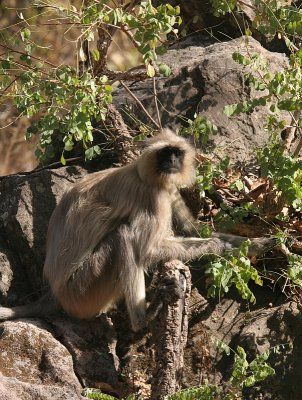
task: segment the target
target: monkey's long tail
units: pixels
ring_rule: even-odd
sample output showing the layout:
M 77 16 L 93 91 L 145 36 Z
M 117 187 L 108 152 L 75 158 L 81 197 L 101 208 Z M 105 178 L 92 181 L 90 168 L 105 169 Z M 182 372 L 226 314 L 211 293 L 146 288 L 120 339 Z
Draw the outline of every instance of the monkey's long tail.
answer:
M 0 320 L 7 320 L 20 318 L 35 317 L 45 317 L 51 314 L 53 314 L 59 311 L 59 306 L 51 294 L 47 293 L 35 302 L 31 303 L 27 305 L 14 307 L 12 308 L 0 307 Z

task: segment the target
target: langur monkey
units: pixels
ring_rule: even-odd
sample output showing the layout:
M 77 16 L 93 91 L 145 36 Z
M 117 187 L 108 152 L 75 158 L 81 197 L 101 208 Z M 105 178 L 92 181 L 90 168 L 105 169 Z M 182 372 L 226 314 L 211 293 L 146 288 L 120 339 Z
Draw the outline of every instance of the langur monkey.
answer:
M 238 246 L 246 239 L 227 235 L 206 239 L 186 236 L 194 234 L 194 222 L 179 193 L 178 187 L 192 185 L 195 181 L 195 151 L 186 141 L 169 130 L 165 130 L 150 141 L 146 148 L 137 160 L 128 165 L 93 173 L 85 177 L 66 192 L 52 214 L 48 228 L 44 277 L 50 286 L 52 295 L 69 315 L 85 319 L 92 318 L 101 312 L 105 312 L 117 303 L 121 298 L 125 298 L 133 330 L 138 331 L 144 327 L 146 319 L 145 281 L 144 274 L 156 263 L 176 259 L 187 261 L 211 253 L 221 254 L 233 245 Z M 42 314 L 40 306 L 26 306 L 11 308 L 0 308 L 0 320 Z M 175 227 L 182 234 L 176 237 L 173 231 Z M 253 245 L 257 253 L 258 243 L 254 238 Z

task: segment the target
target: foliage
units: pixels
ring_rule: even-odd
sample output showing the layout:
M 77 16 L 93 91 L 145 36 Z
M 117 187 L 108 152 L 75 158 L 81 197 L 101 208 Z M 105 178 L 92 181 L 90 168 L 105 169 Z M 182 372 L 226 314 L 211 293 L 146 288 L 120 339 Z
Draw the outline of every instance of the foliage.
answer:
M 268 131 L 271 138 L 270 142 L 258 151 L 257 155 L 262 177 L 266 178 L 270 188 L 281 192 L 284 203 L 288 210 L 286 219 L 281 212 L 275 219 L 290 224 L 290 215 L 295 214 L 301 218 L 302 204 L 302 161 L 298 156 L 302 146 L 301 128 L 302 124 L 301 112 L 302 108 L 302 12 L 298 3 L 273 0 L 256 0 L 250 5 L 255 16 L 246 31 L 245 43 L 248 44 L 249 36 L 256 30 L 267 37 L 277 37 L 282 40 L 287 47 L 289 56 L 284 62 L 280 69 L 273 71 L 269 67 L 269 63 L 258 54 L 252 54 L 247 45 L 244 52 L 234 52 L 233 61 L 243 66 L 245 82 L 250 86 L 254 95 L 251 99 L 235 104 L 226 105 L 224 111 L 227 116 L 232 117 L 241 113 L 250 113 L 256 108 L 267 106 L 270 112 L 264 124 L 264 129 Z M 241 202 L 239 207 L 231 208 L 222 206 L 216 218 L 217 223 L 227 228 L 232 223 L 241 222 L 250 215 L 255 215 L 257 209 L 252 202 Z M 302 260 L 301 256 L 288 252 L 288 267 L 285 278 L 292 285 L 301 286 L 302 282 L 301 278 Z M 211 0 L 215 15 L 223 15 L 231 12 L 235 18 L 244 2 L 238 1 Z M 288 135 L 290 131 L 294 132 L 299 140 L 296 148 L 291 149 L 282 136 Z
M 288 268 L 287 275 L 290 280 L 295 284 L 301 287 L 302 287 L 302 256 L 297 254 L 290 253 L 288 256 Z
M 229 1 L 223 0 L 211 0 L 212 5 L 213 9 L 213 15 L 218 16 L 216 17 L 227 14 L 225 13 L 230 13 L 236 8 L 237 4 L 237 0 L 227 0 Z
M 270 143 L 262 149 L 258 151 L 258 158 L 261 169 L 262 176 L 269 177 L 280 191 L 281 191 L 287 203 L 296 209 L 302 211 L 302 161 L 296 157 L 284 154 L 280 141 L 273 138 Z
M 198 189 L 201 197 L 204 197 L 206 191 L 213 192 L 213 180 L 219 177 L 224 176 L 229 166 L 229 157 L 225 157 L 218 165 L 214 165 L 211 159 L 205 159 L 198 164 L 197 171 L 197 178 L 196 180 Z M 195 114 L 193 120 L 190 119 L 186 120 L 187 127 L 181 129 L 181 135 L 193 137 L 199 141 L 203 145 L 207 144 L 211 135 L 215 135 L 218 133 L 218 129 L 216 125 L 210 121 L 207 117 L 201 115 Z
M 232 208 L 228 206 L 224 203 L 221 204 L 221 208 L 215 217 L 215 221 L 219 230 L 226 230 L 232 228 L 233 225 L 243 222 L 245 218 L 247 218 L 253 215 L 257 215 L 257 210 L 255 206 L 252 202 L 246 202 L 236 207 Z
M 110 395 L 102 393 L 101 390 L 92 388 L 85 388 L 83 391 L 83 396 L 89 399 L 96 400 L 116 400 L 116 397 L 114 397 Z M 132 394 L 121 400 L 142 400 L 142 397 L 139 395 Z
M 268 358 L 271 352 L 279 352 L 282 346 L 276 346 L 271 351 L 267 351 L 262 353 L 256 357 L 250 362 L 247 361 L 247 356 L 245 351 L 242 347 L 238 346 L 236 352 L 223 342 L 217 340 L 216 343 L 218 347 L 224 351 L 227 355 L 234 354 L 234 361 L 231 376 L 229 380 L 221 385 L 216 385 L 207 383 L 199 387 L 194 387 L 186 389 L 172 395 L 166 396 L 165 400 L 233 400 L 242 398 L 242 389 L 253 386 L 257 383 L 262 381 L 275 374 L 275 370 L 267 363 Z
M 264 352 L 255 358 L 252 362 L 248 363 L 246 353 L 242 347 L 238 346 L 237 351 L 235 355 L 234 366 L 232 373 L 231 382 L 237 386 L 242 387 L 251 387 L 257 382 L 264 380 L 268 377 L 275 374 L 274 370 L 267 362 L 269 355 L 268 351 Z
M 208 384 L 203 386 L 197 387 L 193 387 L 189 388 L 168 396 L 164 399 L 169 400 L 193 400 L 197 399 L 202 400 L 217 400 L 220 398 L 219 395 L 221 391 L 220 388 L 215 385 Z
M 85 388 L 82 395 L 89 399 L 98 400 L 115 400 L 115 397 L 103 393 L 99 390 L 91 388 Z
M 186 121 L 188 125 L 187 127 L 182 129 L 181 132 L 182 135 L 194 136 L 195 138 L 199 139 L 201 144 L 205 144 L 209 141 L 209 136 L 214 134 L 214 135 L 218 133 L 218 129 L 216 125 L 211 122 L 207 117 L 201 115 L 195 114 L 193 120 L 189 119 Z
M 249 5 L 255 13 L 255 17 L 252 23 L 252 28 L 257 30 L 263 34 L 272 36 L 279 34 L 283 36 L 288 46 L 291 50 L 299 40 L 302 35 L 302 13 L 296 2 L 291 2 L 275 0 L 256 0 L 251 4 Z M 218 16 L 233 12 L 240 11 L 241 4 L 246 5 L 239 0 L 211 0 L 214 15 Z
M 229 291 L 230 287 L 235 286 L 242 298 L 254 303 L 256 302 L 255 296 L 249 288 L 248 284 L 251 280 L 261 286 L 263 283 L 256 268 L 253 267 L 250 260 L 247 256 L 248 249 L 251 241 L 246 240 L 238 249 L 230 251 L 224 256 L 216 256 L 215 260 L 210 262 L 206 273 L 209 275 L 207 280 L 208 284 L 208 297 L 218 297 L 220 298 Z
M 300 147 L 300 143 L 293 154 L 287 154 L 281 141 L 280 134 L 283 130 L 294 126 L 300 132 L 302 123 L 301 115 L 302 105 L 302 77 L 301 73 L 302 57 L 301 37 L 302 31 L 302 13 L 295 3 L 291 4 L 274 0 L 267 1 L 256 0 L 254 5 L 255 17 L 252 25 L 263 33 L 272 35 L 279 34 L 284 40 L 290 52 L 289 63 L 284 62 L 283 68 L 274 72 L 270 71 L 268 63 L 258 54 L 250 54 L 248 50 L 245 55 L 237 52 L 233 54 L 233 60 L 245 67 L 245 80 L 258 94 L 253 99 L 225 106 L 225 114 L 230 117 L 242 113 L 249 113 L 257 107 L 268 106 L 271 113 L 267 119 L 265 127 L 271 134 L 271 143 L 257 153 L 261 168 L 262 175 L 271 178 L 273 182 L 282 193 L 288 204 L 299 210 L 301 209 L 302 194 L 301 185 L 302 178 L 301 167 L 301 161 L 297 157 Z M 214 6 L 219 13 L 227 11 L 225 7 L 229 2 L 215 2 Z M 232 11 L 235 6 L 240 8 L 240 2 L 235 0 L 232 4 Z
M 138 7 L 130 7 L 131 3 L 125 6 L 122 2 L 113 4 L 107 0 L 98 1 L 90 0 L 77 7 L 73 5 L 64 6 L 55 2 L 37 1 L 33 9 L 42 13 L 46 9 L 48 14 L 52 15 L 54 22 L 66 24 L 66 30 L 70 30 L 74 26 L 78 33 L 77 40 L 77 68 L 63 64 L 57 66 L 39 57 L 35 52 L 47 43 L 34 43 L 31 32 L 35 25 L 20 12 L 20 24 L 25 26 L 19 32 L 21 40 L 15 43 L 18 50 L 13 47 L 5 46 L 6 52 L 0 56 L 0 88 L 3 92 L 2 101 L 12 98 L 20 114 L 35 118 L 26 135 L 27 140 L 37 133 L 41 137 L 36 153 L 42 163 L 54 155 L 52 145 L 55 135 L 59 132 L 63 135 L 64 149 L 61 160 L 65 165 L 65 153 L 72 150 L 76 142 L 81 142 L 85 151 L 86 160 L 100 154 L 101 148 L 93 143 L 93 125 L 105 120 L 108 106 L 112 100 L 112 86 L 114 79 L 109 79 L 106 64 L 107 53 L 115 31 L 120 30 L 130 37 L 133 45 L 141 54 L 145 64 L 147 76 L 151 77 L 158 73 L 168 77 L 171 71 L 169 67 L 161 63 L 157 66 L 157 55 L 165 51 L 165 39 L 169 33 L 177 34 L 177 26 L 181 21 L 179 14 L 179 7 L 173 7 L 168 4 L 162 4 L 158 7 L 153 7 L 150 0 L 142 1 Z M 100 49 L 104 44 L 104 38 L 98 36 L 112 31 L 107 38 L 108 43 L 107 48 Z M 94 44 L 98 39 L 101 43 L 97 46 Z
M 75 142 L 81 141 L 85 150 L 86 159 L 92 159 L 100 150 L 98 146 L 88 147 L 93 140 L 92 118 L 97 122 L 106 118 L 107 106 L 112 100 L 111 92 L 112 88 L 108 83 L 106 75 L 98 79 L 93 77 L 91 73 L 85 72 L 80 79 L 75 70 L 70 67 L 63 66 L 51 71 L 44 80 L 44 72 L 36 66 L 29 70 L 22 73 L 19 78 L 20 85 L 16 84 L 14 102 L 19 112 L 26 113 L 29 117 L 43 111 L 42 116 L 28 128 L 26 138 L 30 139 L 35 133 L 40 135 L 39 146 L 36 151 L 36 156 L 43 162 L 53 155 L 52 141 L 54 132 L 58 131 L 63 134 L 64 150 L 67 152 L 72 150 Z M 63 153 L 60 161 L 65 164 Z
M 225 157 L 219 164 L 215 165 L 211 160 L 207 159 L 200 163 L 197 168 L 196 181 L 197 186 L 201 197 L 204 197 L 206 192 L 207 191 L 211 193 L 214 191 L 214 183 L 215 178 L 219 178 L 224 177 L 229 165 L 229 157 Z
M 291 55 L 290 61 L 289 65 L 282 70 L 274 73 L 268 70 L 268 63 L 257 53 L 245 55 L 238 53 L 233 54 L 233 60 L 244 66 L 248 66 L 252 72 L 245 72 L 245 81 L 258 92 L 265 92 L 258 97 L 251 100 L 236 104 L 226 106 L 225 111 L 226 115 L 233 116 L 243 112 L 251 112 L 255 107 L 260 106 L 270 105 L 270 110 L 274 116 L 280 115 L 280 110 L 292 111 L 301 109 L 301 71 L 302 51 Z M 282 120 L 279 123 L 283 121 L 283 126 L 287 123 Z
M 302 35 L 302 14 L 296 3 L 285 2 L 274 0 L 262 1 L 264 0 L 255 0 L 256 13 L 256 17 L 253 23 L 254 27 L 264 34 L 274 35 L 281 32 L 284 37 L 286 38 L 288 46 L 291 47 L 298 37 Z

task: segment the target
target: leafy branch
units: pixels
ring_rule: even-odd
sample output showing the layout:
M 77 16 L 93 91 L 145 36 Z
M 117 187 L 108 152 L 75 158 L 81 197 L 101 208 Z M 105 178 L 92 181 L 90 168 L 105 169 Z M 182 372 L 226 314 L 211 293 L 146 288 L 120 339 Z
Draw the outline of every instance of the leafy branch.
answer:
M 26 138 L 28 139 L 37 134 L 41 137 L 35 154 L 43 164 L 53 157 L 54 152 L 53 141 L 58 132 L 62 135 L 64 146 L 61 158 L 61 163 L 66 164 L 65 155 L 73 149 L 76 142 L 81 142 L 85 152 L 85 158 L 90 159 L 100 154 L 101 148 L 93 143 L 94 126 L 106 119 L 108 107 L 112 102 L 113 82 L 129 79 L 140 80 L 160 74 L 167 76 L 171 73 L 169 67 L 163 64 L 157 65 L 157 56 L 165 51 L 165 41 L 169 33 L 177 34 L 177 26 L 181 21 L 179 8 L 164 4 L 154 8 L 150 0 L 140 2 L 134 1 L 125 5 L 121 2 L 112 4 L 109 0 L 96 1 L 92 0 L 77 8 L 73 5 L 63 6 L 47 1 L 35 1 L 35 9 L 46 8 L 48 13 L 55 14 L 60 22 L 68 26 L 67 30 L 75 28 L 79 33 L 76 40 L 78 62 L 76 67 L 65 65 L 57 66 L 34 54 L 39 46 L 32 39 L 30 21 L 25 20 L 23 16 L 21 20 L 26 26 L 20 30 L 22 49 L 15 50 L 13 46 L 1 45 L 5 52 L 0 59 L 0 89 L 3 95 L 2 101 L 11 99 L 20 114 L 36 118 L 27 131 Z M 107 66 L 108 51 L 113 39 L 113 35 L 118 29 L 129 36 L 135 49 L 140 52 L 145 66 L 145 71 L 138 67 L 125 71 L 110 71 Z

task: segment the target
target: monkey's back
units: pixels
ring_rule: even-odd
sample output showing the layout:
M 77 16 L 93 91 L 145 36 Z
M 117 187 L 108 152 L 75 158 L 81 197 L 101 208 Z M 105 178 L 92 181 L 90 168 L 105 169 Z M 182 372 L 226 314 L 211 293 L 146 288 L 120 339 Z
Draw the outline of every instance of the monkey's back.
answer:
M 87 176 L 77 183 L 67 192 L 63 196 L 53 213 L 49 225 L 47 239 L 47 252 L 44 267 L 44 276 L 56 296 L 68 313 L 83 317 L 82 312 L 76 308 L 84 307 L 84 314 L 86 313 L 88 305 L 95 303 L 90 297 L 98 297 L 97 289 L 94 294 L 93 281 L 106 278 L 108 266 L 99 271 L 95 264 L 95 248 L 101 254 L 108 245 L 106 241 L 112 232 L 116 232 L 121 224 L 126 224 L 133 234 L 133 243 L 142 265 L 148 258 L 149 248 L 156 247 L 170 228 L 169 224 L 171 211 L 169 202 L 160 196 L 158 189 L 142 182 L 138 175 L 135 163 L 126 166 L 98 172 Z M 158 210 L 166 210 L 162 215 L 157 215 Z M 82 293 L 82 300 L 77 302 L 77 298 Z M 164 207 L 164 201 L 168 204 Z M 112 264 L 111 269 L 116 268 Z M 84 305 L 87 299 L 87 307 Z M 76 277 L 79 282 L 75 282 Z M 104 292 L 108 288 L 103 288 Z

